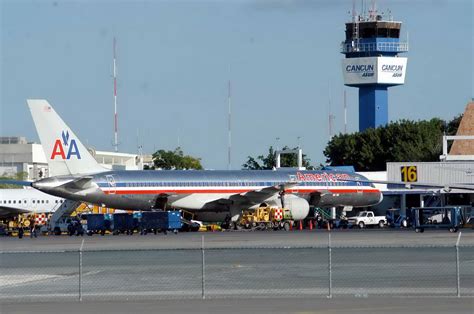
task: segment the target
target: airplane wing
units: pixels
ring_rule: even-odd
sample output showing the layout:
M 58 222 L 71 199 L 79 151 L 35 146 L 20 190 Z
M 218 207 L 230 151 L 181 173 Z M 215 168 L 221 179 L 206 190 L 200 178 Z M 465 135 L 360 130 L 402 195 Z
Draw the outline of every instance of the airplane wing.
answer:
M 254 190 L 240 194 L 236 194 L 236 196 L 242 197 L 251 200 L 255 200 L 255 203 L 258 203 L 260 199 L 262 201 L 274 195 L 285 191 L 286 190 L 290 189 L 298 185 L 298 182 L 286 182 L 286 183 L 279 185 L 263 188 L 264 189 Z
M 0 217 L 8 217 L 15 216 L 19 214 L 30 213 L 30 211 L 22 209 L 17 208 L 7 207 L 0 206 Z
M 474 184 L 469 183 L 451 184 L 435 184 L 431 183 L 413 182 L 390 181 L 378 180 L 368 180 L 346 179 L 339 179 L 342 181 L 358 182 L 365 183 L 389 184 L 397 185 L 401 188 L 405 188 L 410 189 L 413 187 L 417 187 L 427 189 L 439 188 L 444 190 L 449 191 L 453 189 L 468 190 L 474 190 Z
M 221 206 L 225 204 L 239 203 L 242 204 L 250 205 L 250 206 L 261 203 L 274 196 L 278 196 L 280 193 L 292 188 L 298 185 L 298 182 L 286 182 L 286 183 L 279 185 L 267 187 L 261 189 L 253 190 L 246 192 L 232 195 L 228 198 L 221 198 L 207 202 L 205 206 L 207 208 L 212 208 Z

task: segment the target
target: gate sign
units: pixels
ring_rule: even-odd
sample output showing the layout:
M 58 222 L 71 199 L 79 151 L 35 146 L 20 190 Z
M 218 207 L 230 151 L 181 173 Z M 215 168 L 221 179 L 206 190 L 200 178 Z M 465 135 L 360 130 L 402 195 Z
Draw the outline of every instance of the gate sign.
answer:
M 404 182 L 416 182 L 418 181 L 417 166 L 403 166 L 400 168 L 401 176 L 401 181 Z
M 342 60 L 342 67 L 344 79 L 344 84 L 348 85 L 371 84 L 382 84 L 393 85 L 404 84 L 407 62 L 407 58 L 403 57 L 365 57 L 361 58 L 347 58 Z

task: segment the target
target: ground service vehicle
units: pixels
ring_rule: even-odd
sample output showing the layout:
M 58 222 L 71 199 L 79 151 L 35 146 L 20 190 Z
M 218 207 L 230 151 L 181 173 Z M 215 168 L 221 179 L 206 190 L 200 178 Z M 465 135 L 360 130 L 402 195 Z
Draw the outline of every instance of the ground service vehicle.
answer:
M 386 217 L 387 221 L 387 225 L 393 228 L 407 228 L 411 226 L 412 224 L 412 220 L 408 214 L 402 214 L 400 208 L 392 208 L 387 210 Z
M 248 229 L 256 229 L 260 230 L 273 229 L 275 230 L 284 229 L 288 231 L 293 222 L 291 211 L 285 208 L 281 208 L 266 206 L 264 207 L 259 207 L 253 211 L 243 211 L 239 220 L 236 225 L 236 229 L 241 229 L 242 227 Z
M 361 229 L 371 225 L 378 225 L 381 229 L 385 226 L 387 222 L 386 217 L 382 216 L 375 216 L 374 212 L 372 211 L 361 211 L 357 216 L 351 217 L 348 218 L 348 222 L 353 226 L 357 226 Z

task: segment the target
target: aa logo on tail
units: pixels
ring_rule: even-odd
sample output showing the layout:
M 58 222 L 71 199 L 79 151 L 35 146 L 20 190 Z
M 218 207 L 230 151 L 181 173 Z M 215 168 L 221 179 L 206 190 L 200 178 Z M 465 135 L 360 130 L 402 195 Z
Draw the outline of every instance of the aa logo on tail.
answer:
M 62 131 L 62 139 L 56 139 L 54 145 L 50 159 L 54 160 L 57 156 L 64 160 L 69 160 L 72 156 L 76 156 L 77 159 L 82 159 L 76 143 L 75 139 L 69 139 L 69 132 Z

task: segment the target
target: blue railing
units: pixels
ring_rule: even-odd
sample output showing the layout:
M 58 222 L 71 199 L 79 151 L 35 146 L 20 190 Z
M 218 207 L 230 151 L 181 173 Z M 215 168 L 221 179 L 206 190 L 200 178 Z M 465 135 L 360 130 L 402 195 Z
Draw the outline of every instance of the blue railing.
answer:
M 369 43 L 357 42 L 341 42 L 341 53 L 364 52 L 408 52 L 408 42 L 373 42 Z

